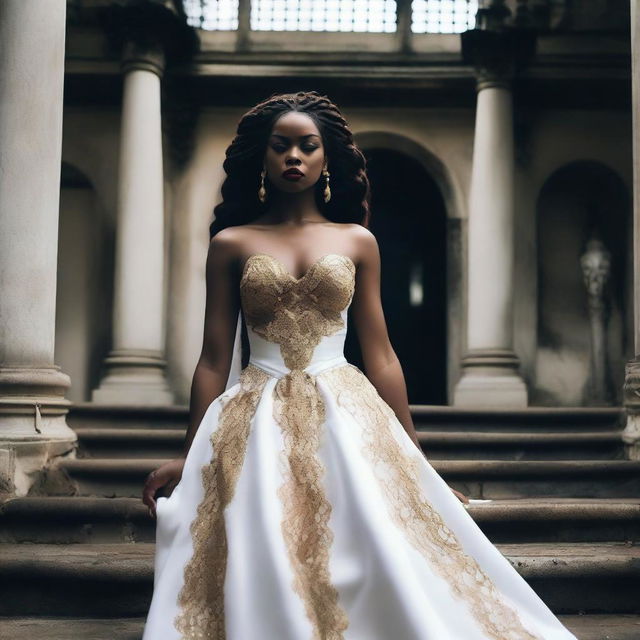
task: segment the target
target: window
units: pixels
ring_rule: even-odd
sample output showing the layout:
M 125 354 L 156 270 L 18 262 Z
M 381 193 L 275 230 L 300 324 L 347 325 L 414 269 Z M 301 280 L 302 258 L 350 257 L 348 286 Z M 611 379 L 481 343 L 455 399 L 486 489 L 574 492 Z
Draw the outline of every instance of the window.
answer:
M 238 0 L 183 0 L 183 5 L 187 18 L 187 23 L 192 26 L 206 30 L 237 30 L 238 26 Z
M 459 33 L 475 27 L 475 15 L 478 9 L 478 0 L 412 0 L 412 33 Z
M 250 29 L 256 31 L 303 31 L 338 32 L 396 32 L 396 0 L 251 0 L 250 19 Z M 458 33 L 474 27 L 478 0 L 413 0 L 411 4 L 412 19 L 411 27 L 412 33 Z M 189 25 L 206 30 L 238 30 L 238 0 L 182 0 Z
M 253 0 L 251 10 L 251 29 L 267 31 L 305 31 L 360 32 L 396 32 L 396 0 Z

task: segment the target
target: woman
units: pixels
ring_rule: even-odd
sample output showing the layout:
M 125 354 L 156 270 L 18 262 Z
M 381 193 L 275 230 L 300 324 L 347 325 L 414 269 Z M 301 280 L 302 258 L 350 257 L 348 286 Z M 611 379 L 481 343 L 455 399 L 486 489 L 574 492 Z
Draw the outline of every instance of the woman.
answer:
M 157 520 L 154 594 L 142 640 L 201 639 L 264 640 L 540 640 L 576 640 L 479 529 L 460 502 L 468 502 L 466 496 L 449 488 L 423 455 L 411 420 L 402 368 L 390 344 L 380 299 L 380 257 L 375 237 L 367 230 L 369 189 L 364 158 L 337 106 L 314 91 L 270 97 L 244 115 L 226 155 L 222 202 L 216 207 L 206 268 L 207 291 L 203 348 L 193 379 L 190 421 L 183 456 L 160 467 L 147 478 L 143 500 Z M 249 341 L 251 357 L 236 383 L 225 388 L 230 372 L 237 316 L 241 310 Z M 352 310 L 367 375 L 346 361 L 343 354 L 348 307 Z M 173 490 L 169 497 L 154 498 L 158 489 Z

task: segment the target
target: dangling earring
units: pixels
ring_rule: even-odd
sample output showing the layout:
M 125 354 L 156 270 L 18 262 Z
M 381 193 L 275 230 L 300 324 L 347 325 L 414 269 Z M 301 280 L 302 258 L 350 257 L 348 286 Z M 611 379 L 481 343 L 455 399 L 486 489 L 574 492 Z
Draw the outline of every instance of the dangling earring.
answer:
M 326 183 L 326 185 L 323 193 L 324 197 L 324 202 L 326 203 L 330 200 L 331 196 L 331 192 L 329 184 L 329 173 L 326 167 L 324 167 L 322 172 L 325 177 Z
M 258 197 L 259 199 L 263 204 L 266 200 L 266 190 L 264 184 L 264 179 L 266 175 L 266 170 L 264 167 L 261 173 L 261 182 L 260 187 L 258 191 Z

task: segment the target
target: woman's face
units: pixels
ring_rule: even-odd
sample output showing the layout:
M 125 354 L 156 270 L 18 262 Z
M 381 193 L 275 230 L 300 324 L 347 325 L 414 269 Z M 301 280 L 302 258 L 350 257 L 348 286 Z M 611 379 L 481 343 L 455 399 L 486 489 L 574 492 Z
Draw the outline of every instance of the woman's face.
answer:
M 265 165 L 268 178 L 279 190 L 289 193 L 297 193 L 313 187 L 320 178 L 325 159 L 324 147 L 320 133 L 312 118 L 305 114 L 292 111 L 281 116 L 275 123 L 267 143 L 267 148 L 265 156 Z M 294 168 L 298 170 L 304 175 L 296 179 L 289 179 L 283 176 L 283 172 Z

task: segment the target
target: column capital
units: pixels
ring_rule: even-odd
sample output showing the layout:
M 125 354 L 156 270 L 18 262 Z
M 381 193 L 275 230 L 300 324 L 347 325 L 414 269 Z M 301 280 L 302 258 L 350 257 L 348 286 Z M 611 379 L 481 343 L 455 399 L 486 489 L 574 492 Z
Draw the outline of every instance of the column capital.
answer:
M 510 87 L 513 76 L 528 63 L 535 53 L 536 39 L 536 32 L 527 26 L 529 17 L 520 9 L 510 24 L 511 12 L 505 5 L 505 0 L 490 0 L 476 12 L 476 25 L 474 29 L 468 30 L 461 34 L 461 51 L 464 62 L 473 66 L 476 74 L 478 90 L 492 86 Z
M 160 43 L 151 41 L 145 42 L 141 42 L 138 40 L 128 39 L 123 44 L 121 50 L 121 56 L 120 69 L 123 74 L 138 69 L 150 71 L 162 78 L 166 64 L 166 58 L 164 49 Z
M 113 55 L 120 55 L 123 73 L 133 69 L 145 69 L 162 76 L 166 66 L 188 61 L 199 49 L 199 40 L 195 30 L 187 24 L 185 14 L 177 10 L 175 3 L 164 0 L 115 0 L 109 5 L 100 9 L 98 19 L 105 33 L 108 45 Z

